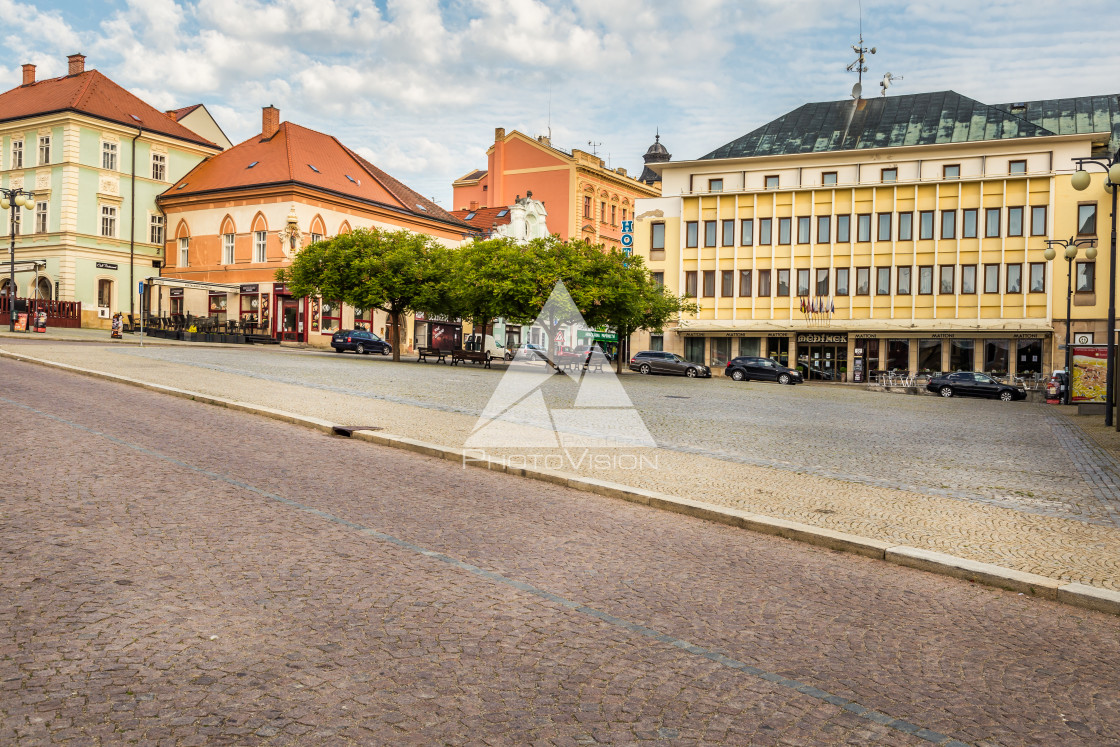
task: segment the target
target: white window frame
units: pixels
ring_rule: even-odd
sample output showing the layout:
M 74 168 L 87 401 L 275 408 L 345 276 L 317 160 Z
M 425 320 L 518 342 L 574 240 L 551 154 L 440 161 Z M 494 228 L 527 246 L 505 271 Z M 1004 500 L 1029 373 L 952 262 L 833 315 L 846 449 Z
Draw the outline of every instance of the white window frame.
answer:
M 44 200 L 40 200 L 35 202 L 35 233 L 47 233 L 49 230 L 49 202 Z
M 315 243 L 323 240 L 323 235 L 318 233 L 310 233 L 310 243 Z
M 161 153 L 151 153 L 151 179 L 158 181 L 166 181 L 167 167 L 167 158 L 165 154 Z
M 235 256 L 234 252 L 235 248 L 235 234 L 231 233 L 223 234 L 223 265 L 235 264 Z
M 256 231 L 254 234 L 254 248 L 253 261 L 256 263 L 263 263 L 267 261 L 267 231 Z
M 180 237 L 178 241 L 179 258 L 178 267 L 189 267 L 189 237 Z
M 40 135 L 38 139 L 38 165 L 46 165 L 50 163 L 50 155 L 51 135 Z
M 165 221 L 163 216 L 158 214 L 150 215 L 149 226 L 149 242 L 156 245 L 163 246 L 165 239 Z
M 24 140 L 22 139 L 13 139 L 11 143 L 11 163 L 10 168 L 15 169 L 24 168 Z
M 11 209 L 11 214 L 10 218 L 11 224 L 14 224 L 14 235 L 23 235 L 22 215 L 23 209 L 17 206 L 13 206 Z
M 117 238 L 119 211 L 115 205 L 102 204 L 99 212 L 100 216 L 100 237 Z
M 118 147 L 117 143 L 110 141 L 102 141 L 101 156 L 102 154 L 101 168 L 107 170 L 114 171 L 118 171 Z

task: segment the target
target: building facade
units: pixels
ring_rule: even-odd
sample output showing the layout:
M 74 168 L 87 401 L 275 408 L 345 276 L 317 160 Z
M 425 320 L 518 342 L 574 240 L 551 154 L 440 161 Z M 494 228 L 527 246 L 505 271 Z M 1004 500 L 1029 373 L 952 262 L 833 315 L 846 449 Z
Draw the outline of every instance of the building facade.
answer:
M 1067 263 L 1043 259 L 1047 238 L 1100 237 L 1104 252 L 1093 261 L 1082 258 L 1074 270 L 1075 325 L 1097 326 L 1107 302 L 1099 291 L 1097 264 L 1105 268 L 1110 224 L 1101 177 L 1084 193 L 1074 193 L 1069 184 L 1075 158 L 1101 152 L 1113 139 L 1117 117 L 1116 97 L 992 106 L 949 92 L 808 104 L 696 160 L 658 164 L 664 197 L 638 202 L 634 246 L 671 291 L 694 297 L 701 310 L 658 334 L 639 336 L 636 346 L 668 349 L 718 369 L 736 355 L 763 355 L 802 369 L 811 378 L 859 381 L 885 371 L 907 373 L 978 369 L 1001 375 L 1042 376 L 1060 359 L 1055 341 L 1055 316 L 1065 317 Z
M 67 76 L 37 81 L 35 65 L 23 65 L 23 84 L 0 95 L 0 180 L 5 188 L 20 188 L 33 192 L 34 210 L 11 209 L 16 215 L 16 265 L 37 264 L 37 270 L 16 275 L 18 297 L 81 302 L 82 326 L 108 326 L 112 313 L 139 312 L 137 281 L 158 271 L 164 260 L 164 218 L 156 203 L 157 196 L 204 159 L 221 151 L 220 146 L 142 101 L 95 70 L 86 70 L 83 55 L 70 55 Z M 6 293 L 9 281 L 5 270 L 0 291 Z M 9 233 L 9 215 L 4 215 L 4 235 Z

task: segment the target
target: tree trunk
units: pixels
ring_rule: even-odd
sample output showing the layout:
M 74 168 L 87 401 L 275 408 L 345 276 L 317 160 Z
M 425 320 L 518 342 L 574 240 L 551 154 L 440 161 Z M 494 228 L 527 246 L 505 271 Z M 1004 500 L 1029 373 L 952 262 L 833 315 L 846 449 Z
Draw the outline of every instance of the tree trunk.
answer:
M 392 341 L 393 359 L 396 363 L 400 361 L 400 312 L 394 309 L 390 314 L 392 330 Z

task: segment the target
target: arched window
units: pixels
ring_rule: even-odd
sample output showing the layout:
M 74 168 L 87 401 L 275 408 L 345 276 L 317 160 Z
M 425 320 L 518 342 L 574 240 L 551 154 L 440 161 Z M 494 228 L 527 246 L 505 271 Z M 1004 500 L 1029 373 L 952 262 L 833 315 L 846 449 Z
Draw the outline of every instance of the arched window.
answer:
M 35 285 L 35 298 L 47 300 L 51 300 L 53 288 L 51 281 L 45 277 L 41 276 L 37 278 Z
M 227 215 L 223 220 L 221 225 L 222 243 L 222 264 L 227 265 L 235 264 L 236 226 L 231 216 Z
M 189 261 L 190 229 L 185 220 L 181 220 L 177 226 L 176 233 L 178 252 L 177 263 L 179 267 L 189 267 Z
M 321 216 L 317 214 L 312 220 L 310 226 L 310 243 L 314 243 L 318 241 L 322 241 L 325 237 L 325 224 Z
M 255 263 L 263 263 L 267 261 L 267 244 L 268 228 L 267 221 L 263 214 L 258 212 L 252 221 L 253 241 L 253 254 L 252 261 Z
M 340 235 L 346 234 L 350 233 L 352 229 L 348 221 L 344 221 L 340 226 L 338 233 Z

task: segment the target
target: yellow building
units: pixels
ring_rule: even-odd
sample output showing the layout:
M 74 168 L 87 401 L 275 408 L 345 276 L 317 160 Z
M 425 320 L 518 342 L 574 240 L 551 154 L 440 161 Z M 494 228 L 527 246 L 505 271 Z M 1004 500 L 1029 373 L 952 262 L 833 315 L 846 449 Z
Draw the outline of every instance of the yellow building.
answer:
M 1048 374 L 1064 357 L 1054 340 L 1064 341 L 1067 266 L 1060 251 L 1053 263 L 1043 259 L 1046 238 L 1100 237 L 1100 254 L 1093 263 L 1083 256 L 1075 263 L 1074 332 L 1093 332 L 1096 341 L 1104 343 L 1110 210 L 1102 174 L 1082 193 L 1069 186 L 1075 158 L 1100 154 L 1120 127 L 1117 96 L 992 106 L 949 92 L 807 104 L 695 160 L 652 164 L 662 177 L 662 198 L 641 199 L 636 206 L 635 247 L 669 289 L 695 297 L 701 311 L 658 333 L 635 338 L 634 349 L 664 348 L 719 369 L 736 355 L 764 355 L 798 366 L 812 378 L 866 381 L 874 372 L 976 370 L 1025 376 Z

